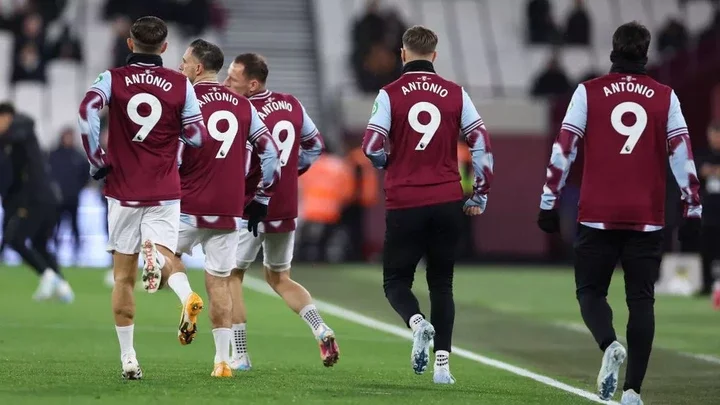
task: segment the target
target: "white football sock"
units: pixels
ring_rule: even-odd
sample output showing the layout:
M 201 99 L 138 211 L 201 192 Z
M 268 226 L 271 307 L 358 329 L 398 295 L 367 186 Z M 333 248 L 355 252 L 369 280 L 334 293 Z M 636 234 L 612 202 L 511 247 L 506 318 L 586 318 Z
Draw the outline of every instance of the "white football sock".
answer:
M 191 293 L 193 292 L 186 274 L 181 272 L 172 274 L 169 278 L 167 282 L 169 287 L 174 291 L 180 300 L 183 305 Z
M 216 364 L 222 362 L 230 363 L 230 360 L 228 352 L 228 347 L 231 341 L 232 331 L 230 328 L 216 328 L 212 330 L 214 339 L 216 351 L 214 362 Z
M 129 356 L 133 357 L 136 355 L 133 343 L 134 331 L 134 325 L 127 326 L 116 326 L 116 330 L 120 346 L 121 352 L 121 360 Z
M 435 352 L 435 360 L 434 367 L 437 368 L 443 367 L 448 368 L 449 366 L 449 357 L 450 353 L 447 351 L 441 350 L 439 350 Z
M 231 340 L 231 344 L 232 352 L 233 356 L 239 356 L 247 353 L 246 323 L 241 323 L 239 324 L 233 324 L 232 327 L 233 336 Z
M 325 324 L 317 309 L 314 304 L 310 304 L 301 309 L 299 313 L 302 318 L 312 330 L 316 337 L 321 330 L 321 326 Z
M 414 332 L 421 323 L 425 320 L 422 314 L 416 314 L 411 317 L 409 321 L 409 325 L 413 332 Z

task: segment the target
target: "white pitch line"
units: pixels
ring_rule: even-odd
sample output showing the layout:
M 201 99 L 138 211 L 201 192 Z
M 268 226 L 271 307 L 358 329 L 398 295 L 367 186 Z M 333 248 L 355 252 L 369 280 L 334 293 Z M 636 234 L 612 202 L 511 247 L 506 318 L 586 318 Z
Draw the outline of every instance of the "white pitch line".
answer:
M 600 400 L 596 394 L 574 387 L 551 378 L 501 361 L 496 360 L 456 346 L 452 346 L 452 352 L 456 355 L 488 366 L 506 371 L 579 396 L 596 403 L 612 405 L 621 405 L 617 402 Z M 402 338 L 412 340 L 412 334 L 409 329 L 400 327 L 368 317 L 357 312 L 326 302 L 315 300 L 316 307 L 322 312 L 357 324 Z M 243 285 L 254 291 L 277 297 L 276 293 L 263 281 L 246 275 Z
M 717 365 L 720 365 L 720 357 L 712 355 L 679 351 L 656 345 L 657 348 L 673 352 L 681 356 L 698 360 Z M 589 330 L 582 324 L 570 322 L 556 322 L 555 325 L 561 328 L 584 334 L 590 334 Z M 627 342 L 627 338 L 621 335 L 617 335 L 617 339 Z

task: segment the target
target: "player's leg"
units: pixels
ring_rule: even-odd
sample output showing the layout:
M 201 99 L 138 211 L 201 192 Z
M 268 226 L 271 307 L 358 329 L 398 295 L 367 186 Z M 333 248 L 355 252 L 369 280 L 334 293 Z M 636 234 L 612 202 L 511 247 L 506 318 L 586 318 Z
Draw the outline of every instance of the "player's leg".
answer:
M 291 279 L 290 272 L 294 246 L 294 231 L 283 233 L 267 233 L 263 242 L 264 261 L 263 259 L 265 279 L 277 294 L 281 296 L 288 306 L 302 318 L 311 329 L 320 347 L 321 360 L 326 367 L 332 367 L 339 360 L 339 351 L 334 332 L 324 321 L 313 303 L 311 295 L 303 286 Z
M 79 227 L 78 218 L 79 204 L 77 201 L 70 204 L 67 208 L 70 215 L 71 227 L 73 238 L 73 252 L 76 262 L 79 255 L 82 241 L 81 242 Z
M 58 297 L 62 302 L 69 303 L 74 300 L 74 294 L 68 282 L 63 278 L 55 255 L 47 249 L 49 241 L 52 237 L 56 224 L 56 211 L 48 209 L 44 211 L 45 218 L 34 234 L 30 238 L 33 247 L 43 258 L 50 267 L 58 276 L 55 281 L 53 291 L 54 295 Z M 41 212 L 37 215 L 43 215 Z
M 434 336 L 434 329 L 421 312 L 418 301 L 412 291 L 415 269 L 425 250 L 427 239 L 426 231 L 427 215 L 426 207 L 408 209 L 388 210 L 386 214 L 386 227 L 383 257 L 383 284 L 385 295 L 391 305 L 404 321 L 413 331 L 414 336 L 411 357 L 411 364 L 416 373 L 421 374 L 426 370 L 429 359 L 429 348 Z
M 211 234 L 203 241 L 203 249 L 205 253 L 205 280 L 206 288 L 210 302 L 210 317 L 215 345 L 214 369 L 210 376 L 217 377 L 232 377 L 232 372 L 230 366 L 231 359 L 229 351 L 233 335 L 232 326 L 232 303 L 233 299 L 230 288 L 230 276 L 235 264 L 236 252 L 239 240 L 237 231 L 227 232 L 218 231 Z
M 236 256 L 236 267 L 232 272 L 229 283 L 232 299 L 232 312 L 231 316 L 233 337 L 232 336 L 231 347 L 232 356 L 231 363 L 231 368 L 237 370 L 250 370 L 251 364 L 247 348 L 247 318 L 242 285 L 245 273 L 250 267 L 255 260 L 262 244 L 265 234 L 261 232 L 257 238 L 244 227 L 240 227 Z
M 36 291 L 32 297 L 37 300 L 46 300 L 51 298 L 54 292 L 56 284 L 59 278 L 54 269 L 37 250 L 35 246 L 27 247 L 26 242 L 31 236 L 35 235 L 42 226 L 43 218 L 41 214 L 42 210 L 31 208 L 21 208 L 15 212 L 9 217 L 4 236 L 8 246 L 9 246 L 18 253 L 26 264 L 33 268 L 40 277 L 40 282 Z
M 435 357 L 434 370 L 434 382 L 442 384 L 453 384 L 455 380 L 450 372 L 449 357 L 451 350 L 455 313 L 455 307 L 453 295 L 453 284 L 454 268 L 458 245 L 464 221 L 470 221 L 462 212 L 463 203 L 461 201 L 433 206 L 427 250 L 427 266 L 426 277 L 430 295 L 431 309 L 431 322 L 435 329 L 434 346 Z
M 110 200 L 108 206 L 108 243 L 107 250 L 113 254 L 113 268 L 114 282 L 112 294 L 112 306 L 121 355 L 122 373 L 124 379 L 142 379 L 142 371 L 137 360 L 134 344 L 134 317 L 135 313 L 134 288 L 137 276 L 137 264 L 141 241 L 140 226 L 143 208 L 122 207 L 118 202 Z
M 612 322 L 613 315 L 612 310 L 607 301 L 607 295 L 612 276 L 620 256 L 620 251 L 623 240 L 621 231 L 601 230 L 579 225 L 574 248 L 575 252 L 575 271 L 576 293 L 583 319 L 600 348 L 604 352 L 602 364 L 597 381 L 600 398 L 608 399 L 612 396 L 617 388 L 617 380 L 620 367 L 625 358 L 625 350 L 618 342 Z
M 145 286 L 150 293 L 158 290 L 161 278 L 161 274 L 169 274 L 168 284 L 176 293 L 182 304 L 178 336 L 180 343 L 184 345 L 191 343 L 196 333 L 197 319 L 199 314 L 203 308 L 203 302 L 200 296 L 193 292 L 181 261 L 175 255 L 178 246 L 180 222 L 180 204 L 173 204 L 164 206 L 150 207 L 145 209 L 141 225 L 141 231 L 143 243 L 144 269 L 143 273 L 144 281 L 148 280 Z M 202 230 L 195 228 L 194 232 L 201 232 Z
M 654 284 L 659 272 L 662 255 L 663 231 L 655 232 L 630 232 L 622 253 L 621 260 L 624 271 L 626 298 L 629 314 L 627 328 L 628 362 L 623 391 L 633 390 L 635 394 L 640 394 L 641 388 L 646 372 L 652 348 L 655 328 L 654 305 Z

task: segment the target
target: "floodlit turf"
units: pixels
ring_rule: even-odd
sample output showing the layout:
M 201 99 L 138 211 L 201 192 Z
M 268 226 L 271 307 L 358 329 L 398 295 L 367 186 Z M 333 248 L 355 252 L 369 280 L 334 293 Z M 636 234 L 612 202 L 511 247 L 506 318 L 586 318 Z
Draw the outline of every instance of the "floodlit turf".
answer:
M 252 404 L 479 404 L 515 405 L 538 404 L 567 405 L 591 402 L 545 385 L 463 359 L 454 358 L 451 365 L 459 383 L 452 387 L 432 385 L 430 373 L 415 377 L 409 366 L 409 341 L 331 317 L 325 318 L 337 332 L 341 351 L 341 362 L 331 370 L 322 367 L 314 340 L 307 326 L 286 308 L 280 300 L 253 292 L 247 292 L 249 319 L 249 343 L 254 369 L 226 380 L 217 380 L 209 377 L 214 352 L 207 317 L 202 317 L 199 336 L 192 345 L 183 348 L 178 344 L 175 330 L 179 307 L 175 295 L 164 290 L 152 296 L 138 290 L 135 345 L 146 379 L 142 381 L 124 382 L 120 377 L 118 348 L 110 308 L 110 292 L 102 283 L 104 273 L 90 270 L 69 270 L 65 273 L 75 289 L 77 300 L 73 305 L 33 302 L 30 298 L 38 279 L 25 268 L 0 268 L 0 286 L 5 307 L 0 314 L 0 364 L 0 404 L 96 404 L 100 405 L 129 404 L 215 404 L 231 401 Z M 319 277 L 315 282 L 328 284 L 334 277 L 345 277 L 343 272 L 326 269 L 328 278 Z M 355 307 L 354 295 L 334 303 L 362 311 L 362 305 Z M 203 291 L 200 272 L 192 272 L 191 279 L 198 291 Z

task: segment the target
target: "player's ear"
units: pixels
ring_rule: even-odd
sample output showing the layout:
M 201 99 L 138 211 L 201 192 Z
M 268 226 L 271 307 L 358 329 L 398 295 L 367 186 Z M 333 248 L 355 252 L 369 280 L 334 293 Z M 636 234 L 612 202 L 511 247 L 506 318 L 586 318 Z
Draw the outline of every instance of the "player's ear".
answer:
M 433 51 L 431 58 L 431 62 L 435 63 L 434 62 L 436 59 L 437 55 L 437 51 Z
M 128 47 L 131 52 L 134 52 L 134 43 L 132 39 L 133 38 L 127 38 L 126 42 Z
M 403 48 L 401 48 L 401 61 L 404 65 L 406 62 L 406 58 L 405 49 Z
M 168 46 L 168 43 L 166 42 L 164 42 L 160 49 L 160 54 L 164 53 L 166 50 Z

